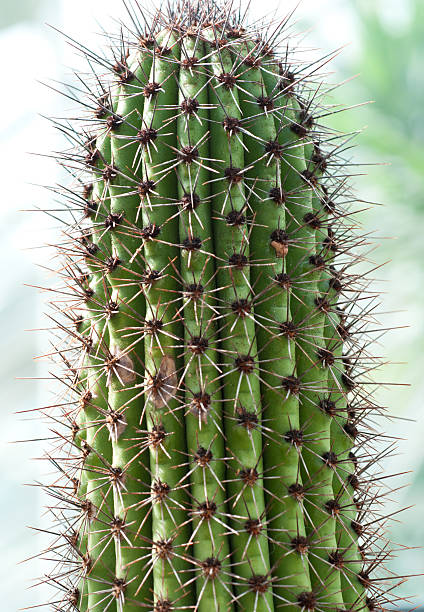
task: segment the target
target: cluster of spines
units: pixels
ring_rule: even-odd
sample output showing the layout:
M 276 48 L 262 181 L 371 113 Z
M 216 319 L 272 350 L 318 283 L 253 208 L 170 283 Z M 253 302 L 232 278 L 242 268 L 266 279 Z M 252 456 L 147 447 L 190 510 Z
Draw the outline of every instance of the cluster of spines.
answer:
M 50 578 L 66 596 L 53 607 L 58 610 L 217 610 L 379 610 L 389 601 L 381 572 L 375 580 L 371 572 L 391 554 L 377 537 L 386 517 L 373 513 L 379 493 L 363 471 L 380 458 L 371 456 L 377 432 L 365 429 L 368 417 L 381 414 L 368 392 L 368 373 L 377 365 L 368 351 L 370 339 L 363 327 L 372 317 L 374 303 L 364 291 L 365 280 L 349 268 L 363 261 L 364 238 L 355 234 L 347 177 L 350 163 L 342 156 L 348 137 L 321 125 L 320 117 L 329 113 L 314 67 L 301 66 L 294 51 L 286 50 L 286 20 L 270 35 L 269 26 L 249 27 L 231 7 L 188 3 L 154 16 L 148 29 L 139 29 L 136 42 L 121 43 L 109 79 L 95 75 L 101 90 L 89 94 L 83 102 L 93 113 L 66 130 L 73 146 L 59 158 L 81 188 L 60 190 L 75 220 L 58 250 L 67 264 L 59 271 L 73 298 L 54 303 L 62 332 L 70 320 L 66 350 L 56 350 L 68 370 L 63 377 L 67 399 L 60 411 L 68 436 L 61 432 L 62 456 L 55 459 L 66 482 L 53 516 L 65 525 L 60 534 L 71 547 L 66 554 L 55 542 L 58 564 Z M 90 63 L 108 64 L 87 51 Z

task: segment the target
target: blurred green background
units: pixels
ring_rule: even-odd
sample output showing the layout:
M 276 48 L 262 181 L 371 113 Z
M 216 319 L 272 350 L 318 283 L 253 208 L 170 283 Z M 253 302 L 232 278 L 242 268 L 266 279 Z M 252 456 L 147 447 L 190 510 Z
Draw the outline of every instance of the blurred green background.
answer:
M 295 12 L 296 30 L 307 33 L 304 44 L 321 49 L 323 54 L 349 43 L 331 64 L 330 82 L 348 81 L 333 93 L 333 102 L 351 106 L 368 100 L 375 102 L 334 116 L 328 122 L 347 132 L 365 128 L 357 139 L 352 161 L 370 164 L 354 169 L 363 175 L 353 179 L 359 199 L 383 203 L 361 215 L 365 232 L 372 232 L 379 247 L 372 257 L 379 264 L 389 262 L 375 273 L 382 293 L 382 327 L 401 327 L 382 338 L 380 351 L 391 364 L 384 367 L 378 376 L 381 381 L 411 384 L 381 387 L 379 399 L 393 417 L 387 423 L 387 435 L 399 438 L 398 452 L 385 463 L 388 471 L 405 474 L 393 480 L 392 487 L 403 487 L 396 493 L 388 496 L 387 513 L 405 506 L 414 506 L 387 525 L 392 540 L 399 544 L 389 567 L 400 575 L 424 573 L 424 420 L 422 406 L 424 383 L 422 354 L 424 341 L 424 125 L 422 118 L 424 103 L 424 1 L 418 0 L 303 0 Z M 15 379 L 48 375 L 46 362 L 31 358 L 48 350 L 48 343 L 41 333 L 24 331 L 48 325 L 42 314 L 47 296 L 23 284 L 47 285 L 54 281 L 48 271 L 51 252 L 39 246 L 50 242 L 58 228 L 44 214 L 20 210 L 53 207 L 48 191 L 33 185 L 52 184 L 60 177 L 52 159 L 29 154 L 58 150 L 64 145 L 57 131 L 40 115 L 61 116 L 71 111 L 71 104 L 37 81 L 68 80 L 72 68 L 84 65 L 62 38 L 45 24 L 53 24 L 93 48 L 99 48 L 102 41 L 100 25 L 117 29 L 112 20 L 125 17 L 121 0 L 20 0 L 12 3 L 0 1 L 0 45 L 6 89 L 0 99 L 0 158 L 2 177 L 0 242 L 3 285 L 0 294 L 2 353 L 0 396 L 2 409 L 0 460 L 2 467 L 0 518 L 3 526 L 0 544 L 3 563 L 2 608 L 11 611 L 44 601 L 43 589 L 27 590 L 33 577 L 46 569 L 37 561 L 18 565 L 21 560 L 34 554 L 43 544 L 43 535 L 31 534 L 26 525 L 40 525 L 43 500 L 38 489 L 23 484 L 41 480 L 49 469 L 46 463 L 32 459 L 41 456 L 41 444 L 12 444 L 13 440 L 33 439 L 45 432 L 30 414 L 15 414 L 47 403 L 52 389 L 38 382 Z M 400 596 L 412 595 L 410 602 L 399 603 L 399 610 L 424 606 L 424 577 L 415 577 L 398 590 Z M 277 7 L 281 18 L 296 5 L 294 1 L 267 0 L 267 12 Z M 252 0 L 252 16 L 263 16 L 263 2 Z

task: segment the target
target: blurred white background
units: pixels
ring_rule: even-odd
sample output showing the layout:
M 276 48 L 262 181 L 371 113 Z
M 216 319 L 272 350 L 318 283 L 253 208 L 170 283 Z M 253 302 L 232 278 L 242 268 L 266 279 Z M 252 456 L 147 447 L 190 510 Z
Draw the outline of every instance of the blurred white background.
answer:
M 42 589 L 28 589 L 32 579 L 46 569 L 37 561 L 18 565 L 19 561 L 36 553 L 42 545 L 41 538 L 27 529 L 26 525 L 42 525 L 43 500 L 38 488 L 24 485 L 42 479 L 48 467 L 46 463 L 31 459 L 41 455 L 40 444 L 12 444 L 14 440 L 33 439 L 46 434 L 30 414 L 15 415 L 17 411 L 31 410 L 48 402 L 49 388 L 34 381 L 15 378 L 45 376 L 47 366 L 32 357 L 46 351 L 47 343 L 41 334 L 24 330 L 47 326 L 42 316 L 46 295 L 24 285 L 45 285 L 53 281 L 43 267 L 48 267 L 51 252 L 41 246 L 54 240 L 55 223 L 40 212 L 20 212 L 24 209 L 52 208 L 51 193 L 37 185 L 53 185 L 59 178 L 57 166 L 51 158 L 31 153 L 47 154 L 64 146 L 61 136 L 43 116 L 63 116 L 72 110 L 71 103 L 39 82 L 67 81 L 72 70 L 85 65 L 63 37 L 45 24 L 51 24 L 95 50 L 102 45 L 101 28 L 118 30 L 115 21 L 126 18 L 121 0 L 16 0 L 12 3 L 2 0 L 0 15 L 0 56 L 2 60 L 3 92 L 0 98 L 0 165 L 2 178 L 0 242 L 3 285 L 0 295 L 2 363 L 0 388 L 2 416 L 0 458 L 2 483 L 0 508 L 2 573 L 1 606 L 5 612 L 39 604 L 47 598 Z M 413 486 L 397 495 L 393 506 L 416 504 L 415 509 L 399 516 L 391 529 L 394 539 L 416 547 L 424 543 L 422 521 L 424 492 L 422 463 L 424 426 L 421 405 L 423 392 L 422 361 L 419 353 L 423 338 L 422 229 L 423 211 L 415 200 L 411 205 L 411 192 L 423 201 L 416 177 L 405 161 L 399 167 L 398 160 L 412 154 L 413 140 L 404 139 L 404 149 L 394 150 L 401 130 L 396 123 L 389 128 L 381 109 L 387 102 L 373 80 L 379 73 L 373 56 L 363 57 L 364 38 L 360 34 L 366 2 L 346 0 L 303 0 L 297 10 L 298 30 L 310 30 L 305 45 L 319 47 L 323 54 L 349 43 L 333 64 L 335 82 L 362 71 L 360 78 L 344 86 L 338 95 L 345 103 L 354 104 L 373 98 L 377 104 L 352 111 L 341 127 L 358 129 L 369 123 L 366 137 L 358 139 L 357 159 L 368 162 L 392 161 L 392 166 L 370 166 L 366 170 L 370 176 L 358 180 L 358 193 L 366 200 L 385 201 L 386 207 L 365 214 L 366 229 L 375 229 L 383 244 L 374 257 L 379 264 L 392 257 L 392 262 L 379 271 L 385 311 L 407 310 L 393 313 L 384 319 L 384 326 L 411 325 L 409 329 L 391 332 L 383 341 L 384 353 L 390 361 L 411 363 L 387 367 L 381 374 L 382 380 L 413 383 L 411 389 L 387 388 L 382 391 L 381 400 L 393 413 L 412 420 L 389 422 L 390 434 L 410 439 L 408 443 L 401 442 L 399 454 L 388 462 L 388 468 L 395 473 L 415 468 L 417 475 L 400 478 L 399 483 L 413 482 Z M 413 2 L 385 0 L 373 2 L 373 10 L 383 29 L 394 36 L 401 36 L 411 28 Z M 393 563 L 393 569 L 401 573 L 418 573 L 424 571 L 424 555 L 422 550 L 403 552 Z M 282 18 L 297 3 L 290 1 L 252 0 L 251 16 L 263 16 L 264 6 L 270 14 L 276 6 Z M 414 605 L 419 606 L 424 598 L 424 580 L 418 577 L 403 591 L 416 594 Z M 402 46 L 406 71 L 413 59 Z M 380 144 L 385 138 L 389 143 L 385 153 Z M 397 240 L 382 240 L 395 235 Z M 382 65 L 380 72 L 391 67 Z

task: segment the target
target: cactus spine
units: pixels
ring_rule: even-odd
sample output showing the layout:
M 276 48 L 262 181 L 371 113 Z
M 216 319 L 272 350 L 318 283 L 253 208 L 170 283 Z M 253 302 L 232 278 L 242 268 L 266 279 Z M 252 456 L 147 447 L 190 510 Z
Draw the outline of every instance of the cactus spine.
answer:
M 319 124 L 326 100 L 313 76 L 285 46 L 286 22 L 269 35 L 268 26 L 250 26 L 230 5 L 189 1 L 156 13 L 144 30 L 139 25 L 138 8 L 129 9 L 133 24 L 110 63 L 85 50 L 92 65 L 96 61 L 103 67 L 84 106 L 94 112 L 67 130 L 77 146 L 62 156 L 80 187 L 71 198 L 64 190 L 65 204 L 84 210 L 83 219 L 71 225 L 60 251 L 67 258 L 66 279 L 76 295 L 59 311 L 76 322 L 68 337 L 73 363 L 67 358 L 66 384 L 74 407 L 68 459 L 79 469 L 73 492 L 59 500 L 72 506 L 74 519 L 66 519 L 65 537 L 70 543 L 71 572 L 52 577 L 65 594 L 60 610 L 127 612 L 139 610 L 253 611 L 296 610 L 354 611 L 382 609 L 386 596 L 368 572 L 376 549 L 366 552 L 366 531 L 359 514 L 374 494 L 362 485 L 355 449 L 364 395 L 352 365 L 361 360 L 361 349 L 351 336 L 356 325 L 354 275 L 346 272 L 358 257 L 353 249 L 360 244 L 343 207 L 348 188 L 338 170 L 346 137 Z

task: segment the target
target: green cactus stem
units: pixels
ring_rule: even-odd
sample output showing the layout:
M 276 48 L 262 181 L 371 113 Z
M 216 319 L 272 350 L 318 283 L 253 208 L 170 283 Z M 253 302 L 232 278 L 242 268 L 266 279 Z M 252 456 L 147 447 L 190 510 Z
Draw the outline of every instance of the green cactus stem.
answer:
M 73 571 L 51 576 L 65 596 L 57 609 L 119 612 L 189 610 L 197 612 L 322 612 L 357 612 L 381 609 L 388 596 L 370 574 L 377 556 L 374 538 L 364 539 L 363 513 L 378 496 L 360 474 L 355 451 L 368 414 L 378 416 L 379 408 L 354 409 L 360 399 L 361 345 L 350 333 L 357 311 L 368 317 L 360 280 L 347 270 L 360 261 L 361 240 L 350 221 L 352 197 L 346 186 L 349 162 L 342 155 L 348 137 L 320 123 L 327 111 L 325 90 L 317 74 L 328 58 L 309 67 L 287 43 L 287 23 L 249 25 L 242 13 L 224 2 L 184 0 L 142 19 L 139 5 L 127 6 L 131 25 L 111 42 L 111 60 L 82 49 L 92 67 L 100 65 L 91 94 L 80 102 L 92 113 L 66 129 L 76 148 L 59 156 L 79 184 L 93 185 L 82 194 L 63 189 L 65 204 L 83 203 L 86 215 L 70 224 L 69 241 L 60 247 L 75 295 L 60 312 L 74 312 L 77 326 L 68 336 L 74 362 L 64 361 L 75 375 L 70 393 L 77 406 L 73 433 L 67 438 L 80 477 L 67 501 L 77 514 L 69 557 Z M 70 519 L 66 521 L 63 536 L 69 540 Z

